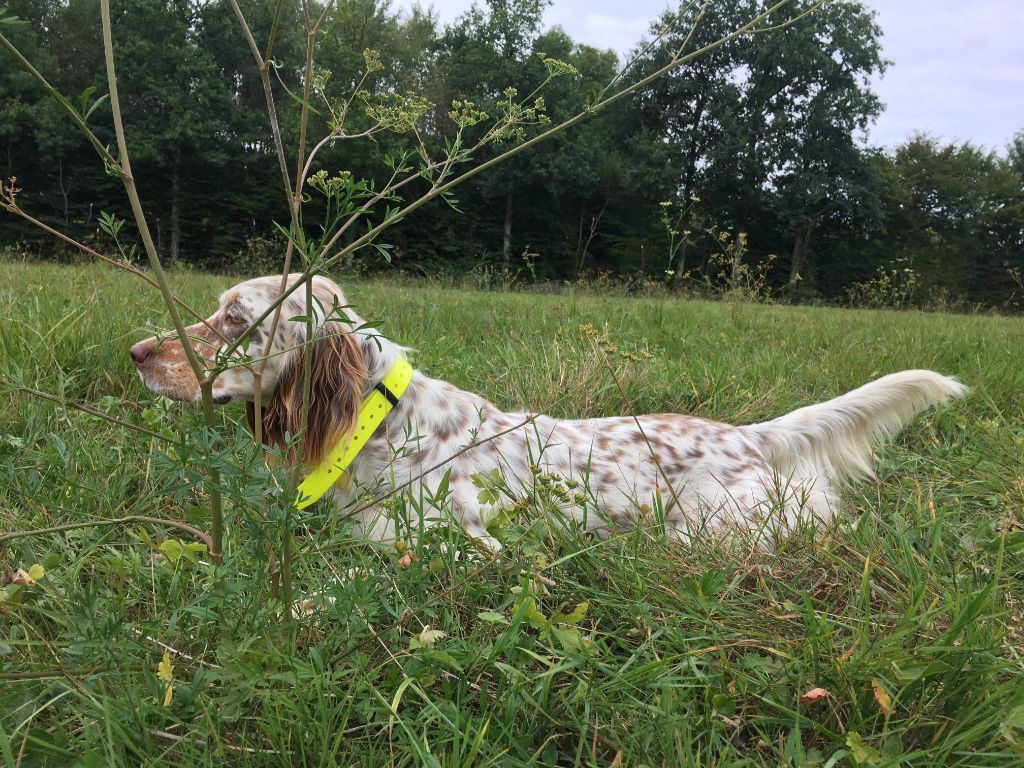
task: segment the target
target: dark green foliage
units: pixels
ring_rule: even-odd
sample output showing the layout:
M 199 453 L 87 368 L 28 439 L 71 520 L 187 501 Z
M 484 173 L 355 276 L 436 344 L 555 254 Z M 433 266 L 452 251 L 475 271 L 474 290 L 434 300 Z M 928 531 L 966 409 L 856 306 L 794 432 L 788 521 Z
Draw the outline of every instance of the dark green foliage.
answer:
M 765 276 L 766 286 L 789 298 L 845 300 L 853 284 L 861 296 L 881 275 L 911 269 L 915 286 L 908 303 L 1019 309 L 1024 261 L 1024 141 L 1019 135 L 1005 159 L 967 144 L 947 145 L 917 137 L 888 154 L 865 147 L 862 137 L 882 108 L 868 83 L 884 66 L 874 14 L 858 2 L 830 2 L 784 29 L 744 36 L 697 58 L 576 127 L 466 183 L 449 206 L 438 199 L 388 233 L 395 266 L 413 272 L 484 270 L 536 281 L 573 279 L 606 271 L 631 279 L 641 273 L 664 282 L 669 271 L 681 287 L 720 282 L 728 260 L 717 232 L 748 232 L 743 260 Z M 288 219 L 259 76 L 227 2 L 119 0 L 113 3 L 114 47 L 135 174 L 163 258 L 215 270 L 271 271 L 281 250 L 275 225 Z M 325 95 L 336 99 L 351 93 L 361 75 L 364 49 L 380 50 L 383 69 L 365 86 L 373 93 L 419 94 L 434 105 L 417 127 L 427 147 L 439 155 L 456 132 L 449 114 L 453 100 L 470 100 L 493 115 L 508 86 L 525 98 L 546 76 L 538 52 L 568 62 L 580 72 L 545 86 L 543 112 L 556 122 L 584 109 L 621 66 L 613 52 L 598 50 L 541 25 L 546 0 L 490 0 L 444 27 L 423 10 L 400 12 L 384 0 L 339 0 L 324 23 L 314 65 Z M 0 69 L 0 177 L 17 176 L 24 210 L 80 240 L 95 242 L 99 211 L 127 214 L 119 181 L 105 172 L 86 142 L 31 77 L 13 63 Z M 87 0 L 10 0 L 7 13 L 28 21 L 3 31 L 71 102 L 94 101 L 106 92 L 95 5 Z M 668 62 L 676 51 L 691 52 L 710 44 L 768 6 L 765 1 L 725 0 L 707 5 L 688 3 L 651 24 L 652 45 L 639 45 L 636 65 L 622 79 L 628 84 Z M 293 165 L 305 44 L 298 2 L 285 2 L 276 37 L 271 78 L 289 164 Z M 390 172 L 383 161 L 410 147 L 409 137 L 383 132 L 370 140 L 336 142 L 321 152 L 316 166 L 383 184 Z M 17 217 L 4 217 L 0 245 L 65 255 L 67 248 Z M 242 0 L 257 40 L 268 39 L 275 1 Z M 88 120 L 102 142 L 113 145 L 109 105 L 101 101 Z M 316 100 L 308 132 L 314 143 L 328 131 L 327 113 Z M 801 0 L 775 15 L 775 25 L 799 15 L 812 5 Z M 384 263 L 369 250 L 355 256 L 363 269 L 376 270 Z M 662 220 L 666 201 L 677 234 L 671 241 Z M 486 162 L 508 143 L 486 146 L 475 159 Z M 402 192 L 407 202 L 427 189 L 413 183 Z M 307 228 L 319 219 L 315 199 L 306 211 Z

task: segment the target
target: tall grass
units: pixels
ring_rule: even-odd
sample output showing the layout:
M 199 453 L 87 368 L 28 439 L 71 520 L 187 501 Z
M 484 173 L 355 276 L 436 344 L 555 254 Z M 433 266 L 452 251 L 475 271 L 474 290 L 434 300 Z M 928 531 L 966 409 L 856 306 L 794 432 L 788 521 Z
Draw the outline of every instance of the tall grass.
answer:
M 299 520 L 296 574 L 305 614 L 282 625 L 265 592 L 264 522 L 247 506 L 226 509 L 225 565 L 180 550 L 193 542 L 182 530 L 134 521 L 10 539 L 0 543 L 0 568 L 8 580 L 37 563 L 46 571 L 35 585 L 7 584 L 0 607 L 0 765 L 610 765 L 1014 765 L 1024 746 L 1024 533 L 1024 322 L 1012 319 L 636 299 L 486 293 L 377 281 L 345 285 L 350 300 L 394 339 L 416 348 L 415 365 L 509 408 L 550 406 L 555 416 L 584 417 L 637 411 L 681 411 L 735 423 L 762 420 L 901 368 L 926 367 L 959 376 L 975 389 L 969 399 L 921 418 L 879 457 L 879 481 L 850 488 L 834 524 L 798 531 L 771 554 L 717 539 L 677 547 L 646 531 L 626 531 L 606 541 L 548 529 L 539 495 L 501 532 L 507 546 L 498 557 L 470 557 L 456 531 L 433 531 L 405 553 L 350 539 L 323 504 Z M 3 263 L 0 287 L 0 377 L 98 408 L 159 433 L 175 434 L 180 421 L 200 423 L 198 410 L 154 400 L 133 372 L 126 350 L 161 316 L 134 282 L 103 269 Z M 187 461 L 161 458 L 162 442 L 59 405 L 0 388 L 0 531 L 11 532 L 137 516 L 201 522 L 206 516 Z M 231 449 L 202 461 L 223 462 L 226 480 L 276 492 L 237 428 L 238 408 L 220 410 L 222 434 L 239 436 Z M 170 277 L 181 298 L 203 308 L 233 279 L 178 273 Z M 630 354 L 614 361 L 621 392 L 597 356 L 583 326 L 599 328 Z M 816 686 L 829 691 L 817 704 L 800 702 Z M 157 676 L 165 652 L 174 671 Z

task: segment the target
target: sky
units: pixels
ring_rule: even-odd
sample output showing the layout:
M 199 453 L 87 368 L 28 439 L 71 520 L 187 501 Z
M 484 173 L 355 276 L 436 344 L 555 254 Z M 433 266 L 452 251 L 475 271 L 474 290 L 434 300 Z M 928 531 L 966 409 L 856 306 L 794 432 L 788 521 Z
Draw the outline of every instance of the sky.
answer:
M 866 0 L 866 4 L 878 13 L 884 55 L 891 63 L 884 76 L 875 79 L 875 91 L 887 106 L 868 136 L 869 143 L 890 148 L 909 138 L 916 131 L 924 131 L 944 141 L 968 141 L 1002 153 L 1015 133 L 1024 129 L 1024 0 Z M 608 0 L 554 0 L 544 16 L 548 26 L 560 25 L 574 40 L 626 54 L 647 31 L 650 21 L 679 3 L 666 0 L 631 0 L 625 3 Z M 433 7 L 443 22 L 450 22 L 472 5 L 472 0 L 421 0 L 420 5 Z M 393 7 L 410 7 L 410 0 L 398 0 Z

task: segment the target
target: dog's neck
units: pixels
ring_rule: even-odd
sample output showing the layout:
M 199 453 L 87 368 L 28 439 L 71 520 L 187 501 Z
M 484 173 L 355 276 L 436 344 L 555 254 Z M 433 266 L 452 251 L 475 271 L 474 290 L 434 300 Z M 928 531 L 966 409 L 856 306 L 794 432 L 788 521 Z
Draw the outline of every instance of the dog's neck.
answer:
M 367 378 L 363 386 L 364 398 L 391 370 L 397 361 L 405 357 L 409 349 L 399 345 L 384 336 L 374 328 L 364 328 L 355 332 L 359 337 L 366 365 Z
M 382 428 L 371 439 L 371 444 L 385 439 L 388 434 L 392 441 L 410 430 L 413 435 L 435 435 L 466 431 L 493 412 L 496 408 L 481 396 L 462 390 L 447 382 L 430 377 L 418 370 L 414 370 L 412 380 L 400 400 L 386 418 Z M 382 336 L 375 330 L 367 329 L 362 341 L 367 363 L 368 377 L 363 389 L 365 397 L 373 388 L 409 350 Z

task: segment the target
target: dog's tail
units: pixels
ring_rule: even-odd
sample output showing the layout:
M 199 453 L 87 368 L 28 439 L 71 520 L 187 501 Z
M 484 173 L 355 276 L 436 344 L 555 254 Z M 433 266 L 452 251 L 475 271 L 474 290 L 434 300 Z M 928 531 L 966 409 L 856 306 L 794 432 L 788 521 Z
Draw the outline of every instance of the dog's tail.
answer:
M 969 389 L 956 379 L 926 370 L 909 370 L 882 377 L 835 399 L 798 409 L 773 420 L 743 427 L 744 432 L 756 436 L 769 464 L 784 476 L 809 471 L 813 474 L 821 473 L 838 482 L 873 475 L 872 446 L 875 441 L 898 433 L 914 416 L 930 407 L 964 395 Z

